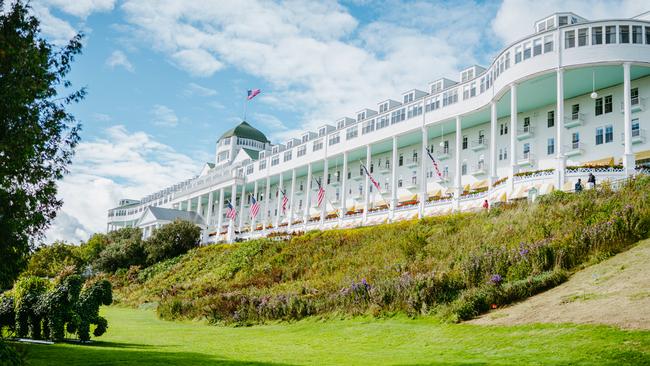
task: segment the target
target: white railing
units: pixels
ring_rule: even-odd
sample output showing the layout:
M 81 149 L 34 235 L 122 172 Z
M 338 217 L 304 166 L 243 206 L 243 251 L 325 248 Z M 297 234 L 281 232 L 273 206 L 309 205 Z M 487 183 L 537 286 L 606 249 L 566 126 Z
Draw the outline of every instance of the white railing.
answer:
M 549 171 L 539 171 L 531 174 L 521 175 L 516 175 L 512 178 L 515 182 L 524 181 L 530 181 L 534 180 L 545 179 L 551 176 L 555 176 L 555 172 L 556 171 L 553 170 Z
M 518 130 L 518 134 L 522 135 L 527 134 L 533 134 L 534 132 L 534 126 L 532 125 L 524 125 L 523 128 L 522 128 Z
M 472 145 L 471 146 L 472 150 L 476 150 L 475 151 L 487 148 L 487 138 L 485 137 L 481 137 L 477 140 L 472 141 Z

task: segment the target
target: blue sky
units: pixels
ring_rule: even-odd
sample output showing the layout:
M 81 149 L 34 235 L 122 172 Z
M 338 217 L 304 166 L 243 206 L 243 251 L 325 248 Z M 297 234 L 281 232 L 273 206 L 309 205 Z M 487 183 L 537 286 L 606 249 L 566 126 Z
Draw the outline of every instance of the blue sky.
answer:
M 493 55 L 507 44 L 532 32 L 533 21 L 556 11 L 572 11 L 591 19 L 636 15 L 646 9 L 643 1 L 604 0 L 588 1 L 399 1 L 285 1 L 85 0 L 32 0 L 33 12 L 41 20 L 44 36 L 60 44 L 80 30 L 86 34 L 83 53 L 74 63 L 70 77 L 75 87 L 86 86 L 89 94 L 83 102 L 70 108 L 83 125 L 82 140 L 69 174 L 60 184 L 60 195 L 65 204 L 48 235 L 48 240 L 81 241 L 94 232 L 105 230 L 106 213 L 121 197 L 138 198 L 196 174 L 202 163 L 213 160 L 214 145 L 220 134 L 241 120 L 246 89 L 261 88 L 263 92 L 249 104 L 247 120 L 265 132 L 275 143 L 315 127 L 366 108 L 376 109 L 376 103 L 387 98 L 400 99 L 402 92 L 415 88 L 426 90 L 428 83 L 442 76 L 457 80 L 459 70 L 473 64 L 488 66 Z

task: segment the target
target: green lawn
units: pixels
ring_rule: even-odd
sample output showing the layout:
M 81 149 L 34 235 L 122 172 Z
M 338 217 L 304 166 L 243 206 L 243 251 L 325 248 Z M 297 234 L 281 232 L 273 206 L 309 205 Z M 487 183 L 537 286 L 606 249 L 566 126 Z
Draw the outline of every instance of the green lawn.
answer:
M 439 324 L 430 319 L 409 319 L 402 317 L 390 319 L 362 319 L 321 321 L 310 319 L 291 324 L 279 324 L 239 328 L 217 327 L 194 322 L 168 322 L 157 319 L 153 311 L 108 307 L 103 312 L 109 322 L 109 331 L 90 345 L 67 344 L 45 345 L 24 345 L 30 365 L 136 365 L 283 364 L 361 364 L 366 365 L 389 364 L 432 364 L 445 365 L 466 364 L 511 365 L 534 364 L 598 364 L 635 365 L 650 364 L 650 331 L 623 331 L 603 326 L 543 325 L 508 327 Z

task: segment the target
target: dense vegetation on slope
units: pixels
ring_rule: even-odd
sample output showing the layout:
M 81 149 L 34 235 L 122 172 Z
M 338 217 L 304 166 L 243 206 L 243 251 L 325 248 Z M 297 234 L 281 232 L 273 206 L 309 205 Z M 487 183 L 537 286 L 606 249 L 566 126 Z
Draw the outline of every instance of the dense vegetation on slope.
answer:
M 296 319 L 315 314 L 374 314 L 404 312 L 411 314 L 436 314 L 453 321 L 470 318 L 493 307 L 521 299 L 561 283 L 570 271 L 581 265 L 613 255 L 650 233 L 650 177 L 641 177 L 615 192 L 606 186 L 576 194 L 556 192 L 530 205 L 524 202 L 493 209 L 489 212 L 458 214 L 363 228 L 308 233 L 287 241 L 264 239 L 235 244 L 204 247 L 193 250 L 182 256 L 156 264 L 144 270 L 134 267 L 125 273 L 113 276 L 117 301 L 134 306 L 147 302 L 159 302 L 158 313 L 163 318 L 205 318 L 214 323 L 250 324 L 270 319 Z

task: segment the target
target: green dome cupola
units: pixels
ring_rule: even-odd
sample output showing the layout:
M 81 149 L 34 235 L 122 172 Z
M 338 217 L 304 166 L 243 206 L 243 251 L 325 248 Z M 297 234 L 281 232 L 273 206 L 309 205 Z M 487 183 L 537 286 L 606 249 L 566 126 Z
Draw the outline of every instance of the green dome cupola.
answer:
M 264 133 L 253 127 L 245 121 L 244 121 L 235 127 L 225 132 L 219 139 L 219 141 L 229 137 L 236 137 L 254 140 L 259 142 L 266 143 L 270 142 L 264 134 Z

